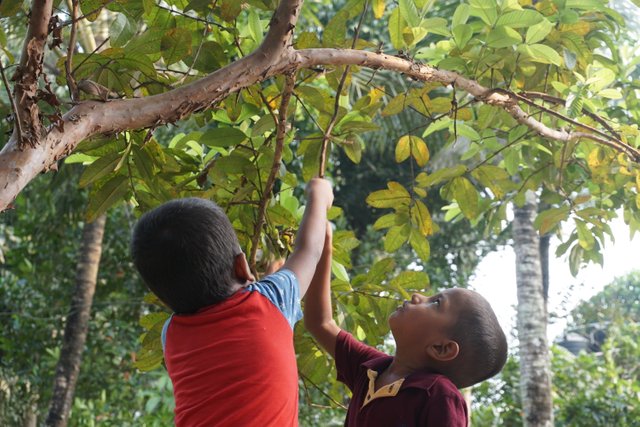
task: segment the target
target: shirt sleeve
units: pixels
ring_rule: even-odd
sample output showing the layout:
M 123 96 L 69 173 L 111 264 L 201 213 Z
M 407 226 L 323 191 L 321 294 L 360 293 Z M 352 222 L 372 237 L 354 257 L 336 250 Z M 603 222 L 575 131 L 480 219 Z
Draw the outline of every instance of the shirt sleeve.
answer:
M 386 356 L 386 354 L 355 339 L 352 335 L 342 329 L 336 338 L 335 360 L 337 371 L 337 379 L 345 384 L 349 389 L 353 391 L 355 382 L 358 376 L 360 369 L 364 369 L 361 365 L 365 362 L 372 359 Z
M 300 305 L 299 283 L 295 275 L 291 270 L 283 269 L 267 276 L 260 281 L 252 284 L 247 287 L 247 291 L 257 291 L 271 301 L 277 307 L 287 320 L 292 329 L 296 322 L 302 318 L 302 313 Z
M 446 394 L 434 394 L 429 398 L 427 412 L 427 420 L 426 425 L 430 426 L 451 427 L 468 427 L 468 421 L 467 404 L 460 395 Z

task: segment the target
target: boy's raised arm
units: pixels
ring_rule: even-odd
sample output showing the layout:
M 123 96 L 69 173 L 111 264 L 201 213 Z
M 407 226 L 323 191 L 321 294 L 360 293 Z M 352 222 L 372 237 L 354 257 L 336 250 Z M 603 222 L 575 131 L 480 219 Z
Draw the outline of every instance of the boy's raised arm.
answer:
M 329 181 L 319 178 L 314 178 L 307 184 L 306 191 L 308 201 L 300 227 L 296 237 L 294 250 L 285 263 L 283 267 L 294 272 L 298 280 L 299 285 L 300 297 L 304 296 L 310 283 L 321 255 L 327 222 L 327 212 L 333 201 L 333 192 Z
M 331 298 L 331 283 L 332 233 L 331 226 L 327 222 L 326 229 L 326 234 L 323 251 L 305 298 L 304 315 L 304 323 L 307 330 L 311 333 L 318 343 L 323 348 L 333 357 L 335 357 L 335 352 L 336 340 L 340 330 L 333 318 Z

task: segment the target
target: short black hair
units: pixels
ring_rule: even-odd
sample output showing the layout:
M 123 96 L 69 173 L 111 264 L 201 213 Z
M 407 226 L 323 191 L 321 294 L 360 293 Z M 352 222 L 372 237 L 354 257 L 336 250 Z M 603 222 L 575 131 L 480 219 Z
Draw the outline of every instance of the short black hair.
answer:
M 460 351 L 453 368 L 449 376 L 458 388 L 464 388 L 478 383 L 494 376 L 501 371 L 507 359 L 508 349 L 506 337 L 489 302 L 478 293 L 470 291 L 474 300 L 461 311 L 456 323 L 450 332 L 450 338 L 458 343 Z
M 224 211 L 212 201 L 196 198 L 184 198 L 168 202 L 142 215 L 133 230 L 131 246 L 131 253 L 136 267 L 150 290 L 176 313 L 194 313 L 199 309 L 219 302 L 230 296 L 230 287 L 237 281 L 234 271 L 234 258 L 241 253 L 236 234 Z

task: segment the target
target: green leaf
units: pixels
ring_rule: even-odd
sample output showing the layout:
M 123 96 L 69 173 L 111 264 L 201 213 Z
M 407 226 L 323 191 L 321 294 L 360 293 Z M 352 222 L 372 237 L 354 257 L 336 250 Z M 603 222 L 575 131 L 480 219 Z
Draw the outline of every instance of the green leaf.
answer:
M 376 191 L 372 193 L 367 197 L 366 202 L 370 205 L 376 208 L 397 208 L 403 205 L 407 205 L 411 202 L 411 197 L 408 191 L 399 183 L 392 181 L 387 183 L 388 189 Z
M 422 187 L 427 187 L 435 185 L 443 181 L 458 177 L 464 174 L 467 170 L 466 166 L 462 165 L 456 165 L 456 166 L 440 169 L 429 175 L 423 172 L 418 175 L 416 182 Z
M 347 26 L 348 12 L 343 9 L 336 13 L 325 27 L 323 34 L 323 38 L 322 42 L 324 47 L 343 47 L 346 37 L 346 30 Z
M 137 22 L 130 20 L 125 14 L 116 14 L 115 18 L 112 22 L 109 29 L 111 46 L 116 47 L 121 47 L 131 40 L 137 31 Z
M 517 31 L 510 27 L 506 26 L 501 26 L 495 28 L 491 30 L 487 37 L 486 41 L 489 46 L 495 48 L 502 48 L 509 47 L 522 42 L 522 37 Z
M 396 225 L 396 214 L 394 213 L 390 213 L 382 216 L 377 219 L 374 224 L 373 227 L 374 230 L 379 230 L 389 228 L 395 225 Z
M 526 34 L 525 39 L 527 44 L 534 44 L 539 42 L 545 39 L 545 38 L 550 32 L 554 25 L 547 19 L 543 19 L 542 21 L 528 28 Z
M 384 239 L 384 245 L 385 251 L 391 253 L 397 251 L 408 239 L 410 234 L 411 228 L 410 224 L 403 224 L 405 225 L 394 226 L 390 228 L 386 235 Z
M 491 165 L 482 165 L 471 172 L 472 176 L 478 180 L 481 184 L 490 189 L 497 199 L 501 199 L 505 197 L 506 192 L 514 188 L 515 184 L 511 180 L 509 174 L 503 169 L 499 167 Z
M 549 64 L 553 64 L 558 66 L 562 66 L 562 59 L 558 53 L 550 47 L 542 44 L 533 44 L 529 45 L 523 44 L 518 47 L 517 51 L 521 53 L 526 57 L 532 61 L 542 63 Z
M 85 187 L 113 172 L 121 157 L 121 154 L 117 152 L 113 152 L 97 159 L 93 163 L 86 167 L 81 176 L 79 182 L 79 187 Z
M 331 260 L 331 270 L 332 272 L 337 278 L 346 282 L 349 282 L 350 279 L 348 273 L 346 269 L 343 265 L 339 263 L 335 260 Z
M 440 35 L 447 37 L 452 36 L 448 28 L 448 22 L 446 19 L 438 17 L 434 17 L 432 18 L 427 18 L 422 20 L 420 25 L 424 29 L 429 33 Z
M 469 17 L 470 11 L 469 5 L 464 3 L 459 5 L 458 5 L 454 13 L 452 18 L 451 27 L 454 28 L 458 26 L 466 23 Z
M 417 27 L 420 23 L 420 17 L 417 10 L 414 0 L 399 0 L 399 4 L 400 16 L 412 27 Z
M 359 164 L 362 158 L 362 155 L 364 143 L 361 138 L 357 135 L 350 135 L 342 146 L 347 157 L 355 164 Z
M 595 239 L 592 233 L 585 222 L 577 219 L 575 221 L 578 238 L 579 245 L 586 250 L 589 250 L 593 248 L 595 244 Z
M 389 18 L 388 24 L 388 28 L 390 37 L 392 44 L 395 49 L 399 50 L 403 49 L 405 44 L 403 36 L 403 32 L 406 25 L 405 20 L 401 17 L 399 8 L 395 8 L 392 12 Z
M 446 117 L 436 121 L 430 123 L 423 133 L 422 137 L 425 138 L 431 134 L 438 131 L 445 129 L 448 129 L 450 124 L 451 124 L 451 120 L 447 117 Z
M 429 261 L 430 257 L 430 245 L 428 239 L 418 233 L 412 232 L 410 238 L 410 244 L 413 249 L 418 257 L 425 263 Z
M 165 32 L 161 40 L 161 53 L 167 65 L 173 64 L 181 60 L 191 54 L 191 43 L 192 43 L 190 31 L 182 28 L 172 28 Z
M 486 25 L 492 26 L 496 23 L 497 17 L 497 3 L 493 0 L 470 0 L 470 14 L 474 16 L 479 17 Z
M 508 12 L 502 15 L 497 19 L 496 26 L 508 26 L 514 28 L 520 28 L 529 27 L 539 23 L 544 19 L 543 15 L 532 9 L 524 9 L 522 10 Z
M 201 137 L 199 142 L 210 147 L 226 147 L 235 146 L 245 141 L 247 137 L 240 129 L 229 127 L 220 127 L 207 130 Z
M 255 9 L 249 9 L 248 22 L 249 20 L 249 32 L 252 38 L 256 43 L 260 43 L 263 38 L 263 27 L 259 18 L 259 14 L 257 13 Z
M 450 184 L 453 195 L 457 202 L 464 216 L 469 219 L 473 219 L 477 217 L 479 213 L 478 192 L 470 181 L 464 177 L 460 176 L 453 179 Z
M 466 24 L 462 24 L 457 26 L 458 27 L 453 28 L 452 33 L 454 40 L 459 49 L 464 49 L 464 48 L 472 37 L 473 35 L 473 30 L 471 26 Z
M 106 182 L 100 187 L 94 191 L 91 192 L 87 209 L 87 221 L 91 222 L 124 197 L 129 190 L 127 177 L 121 175 L 117 175 Z
M 400 292 L 404 298 L 409 299 L 409 292 L 423 292 L 430 288 L 429 276 L 424 272 L 420 271 L 404 271 L 400 273 L 389 282 L 389 285 Z
M 540 235 L 544 235 L 551 231 L 562 221 L 566 220 L 570 212 L 570 208 L 567 206 L 563 206 L 556 208 L 552 208 L 539 213 L 534 221 L 534 225 L 539 231 Z

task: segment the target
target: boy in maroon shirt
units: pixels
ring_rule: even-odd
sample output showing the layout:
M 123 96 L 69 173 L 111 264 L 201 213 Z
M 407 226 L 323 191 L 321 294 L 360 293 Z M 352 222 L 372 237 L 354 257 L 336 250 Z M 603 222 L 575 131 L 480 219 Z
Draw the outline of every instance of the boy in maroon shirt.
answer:
M 330 288 L 332 242 L 331 227 L 327 226 L 324 250 L 305 298 L 304 315 L 305 326 L 318 342 L 335 360 L 339 380 L 350 388 L 352 395 L 344 426 L 383 427 L 396 426 L 465 427 L 469 424 L 466 403 L 458 389 L 468 387 L 493 376 L 501 370 L 507 358 L 507 341 L 488 302 L 480 295 L 472 291 L 458 288 L 446 290 L 431 297 L 415 294 L 392 314 L 388 321 L 396 343 L 396 352 L 394 356 L 387 355 L 354 339 L 350 334 L 340 329 L 333 319 Z

